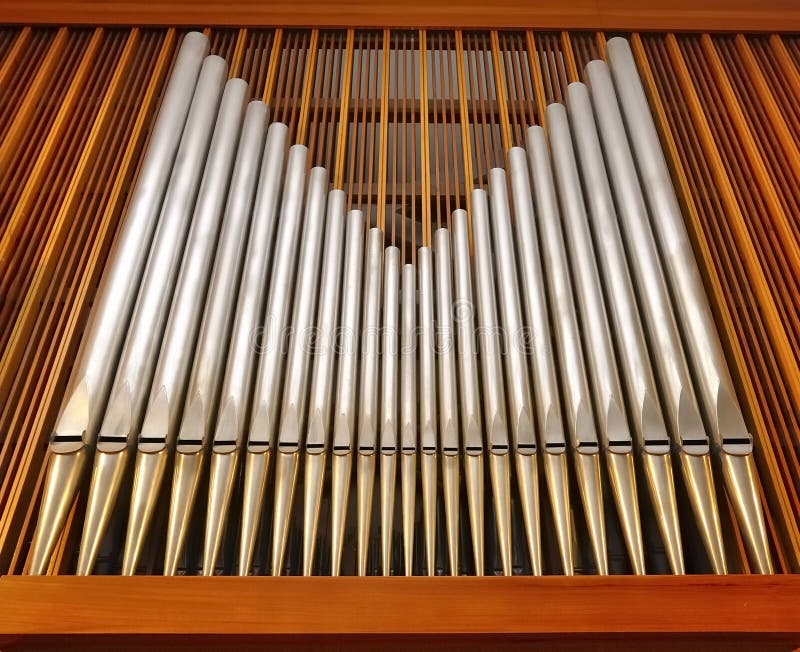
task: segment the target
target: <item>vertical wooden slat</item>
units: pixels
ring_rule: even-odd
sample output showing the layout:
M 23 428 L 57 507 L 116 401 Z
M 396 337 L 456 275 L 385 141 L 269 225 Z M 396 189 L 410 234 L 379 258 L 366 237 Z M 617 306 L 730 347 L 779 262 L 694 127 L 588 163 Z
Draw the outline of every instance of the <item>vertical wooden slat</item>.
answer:
M 391 32 L 386 28 L 383 32 L 382 68 L 380 110 L 380 142 L 378 154 L 379 169 L 378 174 L 377 207 L 377 226 L 386 233 L 386 198 L 389 118 L 390 64 L 391 50 Z
M 432 238 L 430 207 L 430 158 L 429 145 L 430 141 L 429 133 L 428 74 L 427 47 L 427 31 L 422 28 L 419 32 L 419 65 L 420 123 L 421 201 L 421 215 L 423 227 L 422 240 L 423 246 L 431 246 Z
M 491 49 L 499 118 L 501 139 L 504 152 L 508 152 L 512 145 L 510 123 L 508 111 L 507 96 L 507 87 L 503 69 L 502 58 L 498 35 L 497 31 L 491 31 Z
M 340 189 L 344 188 L 344 174 L 347 151 L 346 145 L 347 141 L 349 108 L 353 66 L 355 31 L 351 29 L 347 31 L 344 66 L 341 87 L 341 99 L 339 111 L 339 126 L 337 140 L 337 148 L 334 181 L 334 187 Z

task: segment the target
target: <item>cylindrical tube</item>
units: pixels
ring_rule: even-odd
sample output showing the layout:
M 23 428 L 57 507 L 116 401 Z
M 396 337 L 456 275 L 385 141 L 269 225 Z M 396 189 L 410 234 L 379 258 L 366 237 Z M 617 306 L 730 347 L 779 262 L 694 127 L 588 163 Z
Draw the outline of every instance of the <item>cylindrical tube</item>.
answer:
M 437 413 L 437 403 L 435 349 L 434 302 L 433 263 L 430 248 L 423 247 L 418 250 L 419 302 L 419 417 L 421 444 L 422 451 L 430 454 L 438 452 L 436 419 Z
M 457 455 L 460 451 L 457 379 L 456 372 L 455 337 L 452 318 L 453 295 L 452 288 L 453 269 L 450 248 L 450 235 L 448 229 L 438 229 L 434 234 L 434 249 L 436 304 L 436 349 L 438 361 L 438 386 L 441 450 L 446 455 Z
M 380 451 L 385 454 L 396 454 L 398 443 L 398 401 L 400 317 L 400 250 L 396 247 L 387 247 L 384 253 L 384 270 L 383 331 L 382 335 L 383 345 L 381 357 L 381 418 Z

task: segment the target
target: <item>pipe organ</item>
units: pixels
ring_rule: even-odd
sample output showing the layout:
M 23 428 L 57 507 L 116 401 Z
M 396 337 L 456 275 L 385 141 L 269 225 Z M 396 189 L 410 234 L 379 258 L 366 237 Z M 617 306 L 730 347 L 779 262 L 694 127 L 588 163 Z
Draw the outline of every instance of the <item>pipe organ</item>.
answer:
M 791 575 L 800 569 L 798 304 L 800 168 L 800 42 L 794 36 L 469 30 L 78 28 L 0 28 L 0 272 L 0 433 L 0 569 L 8 581 L 49 582 L 48 576 L 115 576 L 115 591 L 146 576 L 242 576 L 241 583 L 312 581 L 254 576 L 330 576 L 354 590 L 370 576 L 414 576 L 432 590 L 448 576 L 477 576 L 471 595 L 480 602 L 482 576 L 564 576 L 564 588 L 606 575 L 622 583 L 692 582 L 691 576 Z

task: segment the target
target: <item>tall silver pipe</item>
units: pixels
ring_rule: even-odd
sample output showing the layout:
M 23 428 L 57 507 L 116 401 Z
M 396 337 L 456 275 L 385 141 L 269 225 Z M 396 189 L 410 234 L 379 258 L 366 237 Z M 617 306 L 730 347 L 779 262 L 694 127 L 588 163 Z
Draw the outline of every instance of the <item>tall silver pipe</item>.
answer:
M 495 263 L 499 289 L 498 293 L 505 340 L 505 373 L 512 438 L 514 442 L 517 476 L 533 575 L 541 575 L 541 550 L 539 497 L 538 492 L 537 447 L 533 421 L 533 413 L 529 374 L 526 356 L 526 338 L 519 295 L 516 263 L 511 229 L 510 212 L 505 171 L 499 167 L 490 170 L 489 183 L 489 192 L 492 220 L 492 241 L 494 245 Z
M 656 520 L 673 574 L 684 574 L 684 564 L 677 507 L 669 449 L 669 438 L 658 398 L 656 383 L 649 356 L 620 232 L 614 203 L 587 87 L 579 82 L 568 86 L 568 111 L 573 128 L 572 133 L 585 186 L 592 188 L 585 195 L 591 218 L 589 222 L 594 236 L 594 246 L 604 283 L 607 289 L 608 309 L 612 320 L 633 431 L 641 456 Z
M 626 415 L 620 380 L 597 266 L 594 255 L 578 170 L 572 143 L 566 108 L 561 104 L 552 104 L 546 108 L 547 124 L 557 188 L 561 206 L 562 228 L 574 285 L 577 307 L 581 318 L 585 360 L 588 371 L 600 441 L 605 454 L 614 499 L 629 557 L 634 574 L 641 575 L 645 573 L 644 557 L 633 454 L 633 442 Z M 588 185 L 583 189 L 586 195 L 592 195 L 596 189 Z
M 452 216 L 452 240 L 454 275 L 454 296 L 452 316 L 457 334 L 456 353 L 458 363 L 460 395 L 460 422 L 463 445 L 468 504 L 475 574 L 481 577 L 484 573 L 484 465 L 483 426 L 480 403 L 480 388 L 474 318 L 474 308 L 467 214 L 464 210 L 455 210 Z
M 438 448 L 437 435 L 437 392 L 435 355 L 434 290 L 432 253 L 430 247 L 422 247 L 418 249 L 419 321 L 419 416 L 423 513 L 427 573 L 430 577 L 436 573 L 436 525 Z
M 474 251 L 474 263 L 478 336 L 477 341 L 480 354 L 483 406 L 486 434 L 489 450 L 490 476 L 501 560 L 504 575 L 510 576 L 513 571 L 510 489 L 509 439 L 499 322 L 497 313 L 494 276 L 492 247 L 487 196 L 484 190 L 475 189 L 471 196 Z
M 347 222 L 344 268 L 341 324 L 337 336 L 338 360 L 334 422 L 331 491 L 331 572 L 336 577 L 340 572 L 351 477 L 353 444 L 355 439 L 358 361 L 361 305 L 364 231 L 364 219 L 361 211 L 353 210 L 348 213 Z
M 258 530 L 271 450 L 277 433 L 281 382 L 285 359 L 284 343 L 289 321 L 289 312 L 293 295 L 306 174 L 307 148 L 301 144 L 290 147 L 286 168 L 286 175 L 265 316 L 262 322 L 263 336 L 258 343 L 261 349 L 261 353 L 252 403 L 243 490 L 243 512 L 241 530 L 241 547 L 248 551 L 254 548 Z M 203 565 L 203 575 L 213 574 L 227 519 L 227 514 L 237 469 L 240 441 L 232 438 L 233 432 L 220 432 L 219 424 L 214 440 L 209 481 L 209 500 L 207 513 Z
M 514 223 L 520 275 L 520 286 L 532 349 L 531 364 L 537 425 L 548 492 L 564 575 L 573 575 L 572 537 L 567 460 L 567 449 L 550 325 L 550 321 L 530 184 L 528 166 L 524 149 L 515 146 L 508 151 L 508 168 L 515 219 Z
M 379 369 L 381 291 L 382 280 L 383 231 L 372 227 L 367 234 L 364 276 L 362 329 L 360 347 L 360 375 L 358 408 L 357 505 L 357 573 L 362 576 L 366 574 L 368 547 L 369 543 L 378 439 L 379 397 L 378 387 Z
M 587 68 L 594 109 L 618 210 L 621 228 L 636 289 L 640 309 L 643 314 L 652 357 L 658 376 L 664 413 L 674 444 L 679 451 L 683 475 L 698 527 L 714 572 L 724 575 L 726 566 L 719 516 L 710 463 L 710 448 L 688 367 L 664 275 L 660 264 L 632 151 L 629 146 L 613 83 L 607 65 L 598 61 Z
M 329 445 L 335 372 L 336 352 L 335 348 L 340 304 L 344 250 L 345 214 L 346 194 L 341 190 L 331 190 L 328 196 L 324 251 L 319 304 L 309 407 L 306 432 L 303 533 L 303 574 L 307 576 L 312 574 L 326 459 Z
M 226 190 L 244 110 L 245 97 L 238 83 L 228 86 L 220 101 L 220 92 L 227 76 L 227 65 L 222 58 L 211 56 L 204 61 L 196 91 L 198 102 L 196 115 L 194 102 L 186 126 L 194 135 L 179 152 L 146 268 L 107 408 L 97 439 L 97 450 L 89 493 L 78 561 L 77 575 L 90 574 L 125 474 L 129 451 L 140 428 L 165 326 L 171 305 L 193 211 L 198 217 L 208 211 L 217 221 L 226 196 L 219 197 L 219 180 L 223 179 Z M 204 170 L 207 156 L 218 163 Z M 209 149 L 208 135 L 214 126 Z M 193 310 L 202 309 L 193 303 Z
M 220 176 L 218 190 L 221 196 L 228 196 L 221 224 L 211 210 L 196 215 L 191 229 L 187 249 L 194 254 L 184 260 L 176 290 L 176 302 L 170 315 L 139 441 L 122 568 L 123 575 L 133 575 L 157 503 L 163 477 L 176 440 L 184 398 L 184 390 L 191 371 L 184 418 L 194 419 L 196 430 L 203 430 L 216 406 L 234 303 L 240 279 L 242 253 L 251 215 L 260 159 L 266 131 L 268 110 L 263 102 L 253 101 L 247 107 L 229 189 L 223 186 L 228 181 Z M 248 92 L 247 83 L 242 80 L 230 80 L 228 84 L 239 84 L 243 98 Z M 192 364 L 192 348 L 185 345 L 200 329 Z M 201 327 L 199 311 L 191 308 L 202 304 L 207 294 Z M 214 255 L 218 237 L 218 252 Z
M 309 375 L 311 361 L 310 340 L 315 323 L 320 272 L 328 178 L 327 171 L 322 167 L 314 167 L 309 174 L 308 190 L 292 322 L 292 332 L 283 391 L 283 399 L 278 436 L 278 447 L 276 464 L 272 561 L 272 575 L 280 575 L 284 558 L 300 454 L 301 437 L 306 433 Z
M 93 304 L 92 312 L 76 357 L 49 447 L 50 457 L 42 504 L 31 546 L 30 575 L 38 575 L 44 573 L 78 488 L 86 462 L 94 446 L 131 316 L 163 201 L 184 130 L 203 61 L 209 49 L 208 39 L 200 32 L 190 32 L 183 39 L 156 118 L 123 222 L 107 264 Z
M 242 442 L 252 391 L 252 382 L 257 356 L 252 337 L 261 323 L 266 296 L 278 201 L 282 184 L 288 127 L 280 123 L 274 123 L 268 127 L 260 168 L 259 179 L 235 312 L 221 389 L 218 400 L 219 412 L 203 408 L 203 419 L 197 420 L 194 403 L 187 403 L 178 435 L 168 523 L 164 568 L 164 575 L 174 575 L 192 515 L 204 461 L 210 440 L 218 435 L 221 441 Z M 249 568 L 249 557 L 244 565 L 240 557 L 240 570 Z M 218 341 L 214 340 L 210 346 L 219 346 Z
M 459 575 L 459 496 L 460 479 L 459 458 L 463 448 L 459 436 L 458 391 L 458 382 L 456 366 L 455 336 L 452 317 L 453 303 L 453 273 L 449 230 L 440 227 L 434 234 L 434 253 L 436 300 L 436 351 L 437 355 L 439 412 L 445 516 L 450 575 Z
M 384 250 L 383 321 L 381 365 L 380 481 L 381 485 L 380 496 L 381 516 L 382 572 L 385 577 L 391 575 L 391 560 L 394 513 L 398 440 L 399 393 L 400 285 L 400 250 L 393 245 Z
M 759 573 L 772 573 L 773 569 L 758 490 L 754 480 L 756 473 L 753 457 L 753 441 L 744 420 L 701 278 L 657 133 L 628 42 L 620 37 L 609 40 L 607 48 L 609 63 L 639 169 L 666 275 L 676 299 L 674 303 L 696 380 L 696 387 L 710 434 L 722 462 L 725 484 L 744 534 L 749 555 Z
M 559 224 L 561 220 L 544 129 L 538 126 L 528 128 L 527 141 L 531 179 L 534 186 L 540 239 L 556 344 L 559 360 L 566 422 L 572 445 L 579 488 L 598 574 L 603 575 L 608 573 L 605 527 L 599 457 L 599 445 L 584 362 L 564 243 Z
M 416 269 L 413 264 L 405 264 L 402 268 L 401 293 L 400 412 L 402 527 L 405 575 L 413 575 L 416 486 L 417 434 L 417 323 L 417 298 Z

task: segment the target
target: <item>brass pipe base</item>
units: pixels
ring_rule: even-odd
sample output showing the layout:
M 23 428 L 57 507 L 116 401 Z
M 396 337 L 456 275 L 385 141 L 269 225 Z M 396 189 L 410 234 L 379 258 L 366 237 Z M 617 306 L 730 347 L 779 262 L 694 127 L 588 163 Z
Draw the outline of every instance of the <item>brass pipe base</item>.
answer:
M 350 485 L 350 480 L 352 465 L 352 451 L 345 454 L 334 454 L 332 458 L 332 483 L 331 506 L 332 517 L 331 560 L 331 575 L 337 577 L 340 573 L 344 536 Z
M 239 457 L 239 451 L 228 453 L 212 453 L 209 484 L 208 508 L 206 518 L 202 572 L 203 576 L 212 576 L 214 572 L 227 521 L 228 511 L 235 483 Z
M 641 521 L 639 512 L 633 453 L 621 453 L 607 452 L 606 459 L 613 495 L 632 569 L 635 575 L 645 575 L 645 560 L 641 529 Z
M 303 576 L 311 576 L 315 554 L 320 508 L 324 483 L 325 466 L 327 455 L 323 453 L 306 454 L 305 465 L 303 525 Z
M 298 472 L 299 452 L 283 452 L 279 450 L 277 455 L 275 477 L 275 494 L 273 526 L 272 576 L 280 576 L 282 569 L 288 536 L 294 492 Z
M 599 453 L 586 454 L 578 452 L 575 455 L 575 462 L 578 485 L 580 491 L 592 549 L 598 575 L 608 575 L 608 567 L 604 513 L 600 467 L 600 457 Z
M 459 458 L 457 454 L 446 454 L 441 456 L 442 463 L 445 516 L 447 536 L 448 555 L 451 575 L 455 576 L 459 574 L 459 485 L 460 479 Z
M 698 455 L 693 455 L 682 452 L 680 456 L 681 466 L 689 498 L 697 525 L 712 568 L 714 573 L 719 575 L 728 573 L 721 530 L 720 519 L 716 497 L 710 458 L 710 454 Z
M 543 463 L 547 488 L 555 526 L 555 532 L 562 564 L 562 570 L 565 576 L 574 576 L 574 569 L 572 539 L 572 526 L 570 510 L 569 483 L 567 465 L 567 455 L 563 453 L 559 454 L 543 453 Z
M 504 576 L 511 576 L 513 572 L 511 520 L 510 493 L 510 465 L 508 453 L 499 454 L 489 453 L 490 471 L 498 537 L 502 568 Z
M 685 569 L 682 549 L 680 527 L 670 454 L 651 454 L 644 452 L 642 458 L 645 474 L 657 524 L 673 575 L 685 575 Z
M 201 472 L 205 454 L 202 448 L 199 452 L 190 454 L 176 453 L 168 523 L 166 547 L 164 565 L 164 576 L 173 576 L 177 571 L 178 562 L 191 521 L 194 505 L 199 487 Z
M 403 536 L 404 565 L 406 577 L 413 575 L 414 542 L 415 522 L 416 482 L 416 453 L 402 453 L 401 458 L 401 493 Z
M 266 489 L 271 454 L 270 450 L 254 452 L 248 450 L 246 455 L 243 494 L 239 574 L 244 576 L 249 575 L 258 535 L 264 496 Z M 211 501 L 209 501 L 209 512 L 210 514 Z
M 425 537 L 426 562 L 427 574 L 431 576 L 435 575 L 436 552 L 436 511 L 437 477 L 437 453 L 431 453 L 423 452 L 421 456 L 421 465 L 424 533 Z
M 516 451 L 515 456 L 518 483 L 522 507 L 523 518 L 533 576 L 540 576 L 542 572 L 541 539 L 540 534 L 540 511 L 538 477 L 537 454 L 526 455 Z
M 154 453 L 137 452 L 133 484 L 123 557 L 122 576 L 130 576 L 135 573 L 139 558 L 146 539 L 159 497 L 160 490 L 169 457 L 168 451 L 164 448 Z
M 381 544 L 382 574 L 388 577 L 391 573 L 391 559 L 394 513 L 397 456 L 396 452 L 389 454 L 381 454 L 380 460 L 380 493 L 381 515 Z
M 475 569 L 475 576 L 484 576 L 484 462 L 483 453 L 475 455 L 465 454 L 465 468 L 468 509 L 470 517 L 470 529 Z

